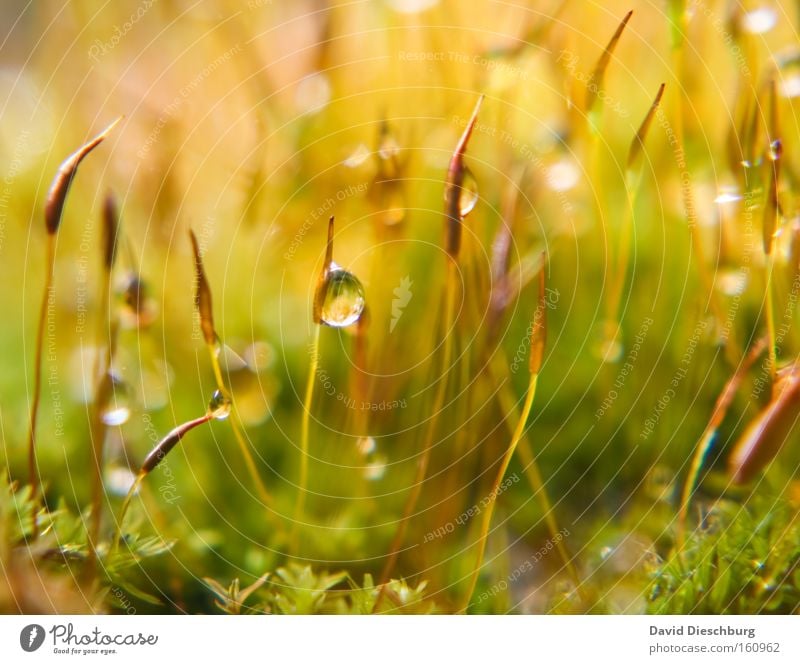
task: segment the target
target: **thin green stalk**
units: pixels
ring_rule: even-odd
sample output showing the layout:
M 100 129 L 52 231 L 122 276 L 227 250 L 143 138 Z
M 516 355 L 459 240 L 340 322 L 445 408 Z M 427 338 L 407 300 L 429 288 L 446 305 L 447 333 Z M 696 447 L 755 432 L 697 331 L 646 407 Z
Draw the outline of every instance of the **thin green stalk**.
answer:
M 208 344 L 208 348 L 217 388 L 225 398 L 232 402 L 232 414 L 229 420 L 233 432 L 251 479 L 255 486 L 260 499 L 269 509 L 272 505 L 272 499 L 258 472 L 254 459 L 251 453 L 238 420 L 238 414 L 232 397 L 223 379 L 216 345 Z
M 713 442 L 718 428 L 721 424 L 734 397 L 745 375 L 763 351 L 769 339 L 763 336 L 754 345 L 726 384 L 716 402 L 710 419 L 695 450 L 690 468 L 683 488 L 678 518 L 677 537 L 678 551 L 683 552 L 685 543 L 686 524 L 690 505 L 705 460 Z
M 504 456 L 499 470 L 491 491 L 488 496 L 489 502 L 483 513 L 478 543 L 478 553 L 462 611 L 466 612 L 477 585 L 479 574 L 483 564 L 485 549 L 495 505 L 500 486 L 504 478 L 511 460 L 519 442 L 523 435 L 535 396 L 538 379 L 538 372 L 531 375 L 524 405 L 510 444 Z
M 771 252 L 767 258 L 766 304 L 766 309 L 765 313 L 768 337 L 769 341 L 768 346 L 768 358 L 771 383 L 774 390 L 777 367 L 777 358 L 776 335 L 774 315 L 774 292 L 773 283 L 774 257 Z
M 564 566 L 579 594 L 586 599 L 582 590 L 582 582 L 570 555 L 565 546 L 562 538 L 555 536 L 561 531 L 555 516 L 555 511 L 551 502 L 530 442 L 524 432 L 517 445 L 517 449 L 523 469 L 533 494 L 539 501 L 549 536 L 555 544 Z M 521 418 L 516 399 L 510 388 L 508 381 L 503 381 L 497 392 L 497 397 L 503 411 L 504 421 L 508 423 Z M 496 353 L 487 369 L 490 380 L 497 382 L 499 374 L 507 367 L 500 354 Z
M 312 353 L 303 407 L 304 409 L 301 428 L 300 463 L 298 486 L 298 496 L 293 521 L 292 532 L 290 538 L 291 545 L 290 550 L 296 552 L 299 525 L 303 518 L 305 501 L 307 491 L 308 475 L 309 436 L 311 411 L 313 400 L 314 388 L 319 361 L 321 325 L 315 324 L 314 338 L 312 344 Z
M 53 284 L 55 253 L 55 234 L 48 234 L 47 241 L 46 276 L 37 329 L 33 398 L 30 415 L 30 423 L 28 441 L 28 461 L 29 481 L 33 498 L 39 495 L 39 479 L 37 470 L 36 449 L 36 430 L 38 414 L 41 398 L 41 391 L 44 336 L 48 315 L 48 306 Z M 34 518 L 34 537 L 37 533 L 38 527 Z
M 453 342 L 450 332 L 455 315 L 455 304 L 457 285 L 456 262 L 452 257 L 448 263 L 445 287 L 445 301 L 443 338 L 442 369 L 434 399 L 432 415 L 429 421 L 411 490 L 406 502 L 400 522 L 391 546 L 390 553 L 381 574 L 381 590 L 372 611 L 377 611 L 385 586 L 394 570 L 400 550 L 422 490 L 427 473 L 434 438 L 445 399 L 447 389 Z

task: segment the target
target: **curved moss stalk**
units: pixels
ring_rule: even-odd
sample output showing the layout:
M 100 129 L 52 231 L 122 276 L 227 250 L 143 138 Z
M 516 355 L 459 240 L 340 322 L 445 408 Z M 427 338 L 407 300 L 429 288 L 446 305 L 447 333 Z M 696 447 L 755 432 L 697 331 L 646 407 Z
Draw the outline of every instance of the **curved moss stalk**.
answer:
M 451 260 L 448 264 L 445 288 L 444 333 L 442 359 L 441 365 L 442 369 L 434 398 L 431 417 L 428 424 L 410 493 L 408 497 L 395 535 L 392 542 L 389 555 L 381 574 L 381 587 L 373 611 L 377 611 L 385 588 L 394 570 L 409 525 L 420 496 L 427 473 L 434 437 L 438 427 L 439 417 L 443 408 L 448 385 L 448 377 L 453 348 L 453 338 L 449 332 L 453 325 L 455 313 L 457 283 L 456 264 Z
M 620 232 L 620 240 L 615 271 L 612 277 L 607 304 L 605 338 L 606 348 L 611 346 L 619 333 L 620 322 L 619 312 L 624 285 L 629 268 L 630 252 L 634 222 L 634 209 L 640 188 L 642 171 L 644 142 L 663 95 L 665 84 L 662 83 L 652 104 L 629 148 L 626 167 L 626 186 L 627 200 Z
M 34 388 L 30 416 L 28 442 L 28 464 L 29 480 L 33 498 L 38 496 L 40 486 L 37 469 L 36 450 L 36 429 L 41 396 L 41 375 L 43 359 L 43 345 L 49 301 L 52 296 L 54 271 L 56 238 L 61 222 L 67 195 L 82 160 L 104 140 L 108 134 L 122 118 L 118 118 L 99 134 L 64 160 L 57 171 L 47 195 L 45 207 L 45 223 L 47 238 L 46 276 L 37 332 L 35 363 Z M 34 519 L 33 529 L 35 537 L 38 531 L 38 522 Z
M 683 551 L 685 543 L 686 525 L 690 504 L 704 463 L 716 435 L 717 430 L 723 421 L 745 375 L 768 345 L 768 337 L 763 337 L 755 343 L 733 375 L 728 381 L 716 401 L 712 415 L 696 447 L 682 493 L 678 518 L 677 541 L 679 553 Z
M 300 523 L 304 517 L 304 512 L 308 481 L 308 467 L 310 424 L 310 420 L 314 389 L 319 360 L 321 325 L 315 324 L 314 335 L 311 350 L 311 358 L 303 406 L 303 413 L 301 427 L 300 460 L 297 501 L 293 518 L 292 532 L 290 538 L 290 551 L 296 552 L 298 545 L 298 534 Z
M 152 472 L 188 432 L 218 416 L 215 412 L 210 409 L 207 413 L 200 417 L 184 423 L 174 428 L 163 438 L 159 441 L 145 458 L 140 469 L 123 502 L 109 553 L 114 554 L 119 546 L 124 520 L 131 503 L 133 497 L 148 474 Z
M 199 245 L 194 233 L 191 229 L 189 233 L 194 255 L 196 279 L 195 304 L 199 314 L 201 329 L 208 351 L 217 388 L 224 398 L 233 402 L 231 394 L 223 378 L 219 358 L 220 342 L 214 326 L 212 298 L 211 291 L 204 269 Z M 238 420 L 238 414 L 234 405 L 230 424 L 249 475 L 261 500 L 271 515 L 272 499 L 260 476 Z

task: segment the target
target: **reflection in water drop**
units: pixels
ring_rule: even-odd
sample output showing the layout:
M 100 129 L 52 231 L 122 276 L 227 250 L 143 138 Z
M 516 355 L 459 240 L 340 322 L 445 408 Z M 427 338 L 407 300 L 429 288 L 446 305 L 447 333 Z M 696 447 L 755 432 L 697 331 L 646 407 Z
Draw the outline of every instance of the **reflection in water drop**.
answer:
M 365 307 L 365 294 L 362 284 L 355 275 L 339 267 L 336 263 L 332 263 L 324 286 L 325 290 L 325 295 L 320 314 L 323 323 L 332 327 L 346 327 L 358 321 Z
M 229 417 L 231 410 L 231 400 L 219 390 L 216 390 L 213 394 L 208 406 L 209 413 L 217 420 L 223 420 Z
M 459 206 L 459 214 L 462 219 L 468 215 L 475 207 L 479 198 L 477 182 L 469 168 L 464 167 L 463 179 L 459 194 L 458 202 Z M 449 199 L 449 192 L 446 187 L 444 198 L 446 203 Z

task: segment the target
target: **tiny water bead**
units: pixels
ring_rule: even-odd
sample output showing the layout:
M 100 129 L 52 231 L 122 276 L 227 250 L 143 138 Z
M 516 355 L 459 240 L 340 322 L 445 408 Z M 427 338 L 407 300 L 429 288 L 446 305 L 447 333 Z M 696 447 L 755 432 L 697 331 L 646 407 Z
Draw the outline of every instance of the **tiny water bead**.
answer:
M 470 169 L 465 167 L 464 170 L 462 183 L 460 188 L 458 202 L 459 214 L 462 219 L 468 215 L 473 210 L 477 204 L 479 196 L 477 182 Z M 450 194 L 449 189 L 445 189 L 445 202 L 447 202 Z
M 211 416 L 218 420 L 224 420 L 228 418 L 231 412 L 231 400 L 219 390 L 216 390 L 213 394 L 211 399 L 208 405 L 208 409 Z
M 320 318 L 325 325 L 339 328 L 351 325 L 359 320 L 365 308 L 365 292 L 359 278 L 332 262 L 324 286 L 325 294 L 320 314 Z
M 129 401 L 130 397 L 128 388 L 122 379 L 111 373 L 112 391 L 108 403 L 101 414 L 101 418 L 104 424 L 108 426 L 120 426 L 129 420 L 131 412 Z

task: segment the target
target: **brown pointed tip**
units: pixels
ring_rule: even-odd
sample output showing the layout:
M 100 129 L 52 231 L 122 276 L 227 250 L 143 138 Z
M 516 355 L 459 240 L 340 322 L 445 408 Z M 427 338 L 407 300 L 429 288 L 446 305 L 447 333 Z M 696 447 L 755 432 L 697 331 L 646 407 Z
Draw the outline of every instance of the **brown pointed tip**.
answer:
M 587 85 L 586 112 L 588 113 L 592 110 L 597 99 L 598 99 L 603 77 L 612 57 L 614 51 L 634 11 L 630 10 L 621 21 L 600 57 L 591 75 Z
M 734 447 L 729 459 L 728 468 L 732 481 L 737 484 L 746 484 L 757 477 L 777 455 L 796 429 L 796 414 L 800 404 L 800 376 L 790 372 L 775 383 L 775 395 L 771 401 L 753 420 Z
M 448 168 L 445 186 L 445 209 L 447 228 L 446 248 L 451 257 L 457 258 L 460 248 L 462 231 L 461 226 L 462 220 L 460 208 L 460 199 L 465 170 L 463 160 L 467 145 L 474 129 L 485 95 L 481 93 L 476 103 L 470 118 L 457 144 L 450 161 Z
M 213 308 L 211 290 L 205 274 L 200 250 L 198 242 L 193 230 L 189 229 L 189 234 L 193 249 L 195 268 L 195 275 L 196 279 L 194 300 L 200 319 L 201 329 L 205 340 L 208 345 L 214 345 L 217 338 L 214 325 L 213 316 Z
M 110 272 L 115 262 L 119 221 L 116 200 L 112 192 L 110 190 L 105 197 L 103 208 L 103 264 L 106 270 Z
M 630 171 L 636 167 L 642 152 L 644 146 L 644 142 L 661 101 L 665 88 L 665 83 L 662 82 L 654 99 L 630 146 L 628 156 L 626 168 Z
M 335 219 L 333 214 L 329 219 L 326 249 L 324 263 L 316 285 L 313 304 L 312 317 L 314 324 L 322 324 L 322 311 L 326 294 L 328 276 L 333 259 L 333 243 L 335 228 Z
M 53 180 L 46 199 L 45 208 L 45 223 L 48 234 L 53 235 L 57 232 L 61 222 L 65 201 L 73 179 L 82 160 L 103 141 L 112 129 L 123 119 L 121 115 L 100 133 L 81 147 L 62 162 Z
M 546 344 L 547 330 L 547 307 L 545 287 L 546 253 L 542 251 L 542 263 L 539 274 L 539 282 L 537 306 L 534 314 L 532 326 L 529 363 L 529 367 L 531 374 L 538 375 L 541 369 L 543 362 Z

